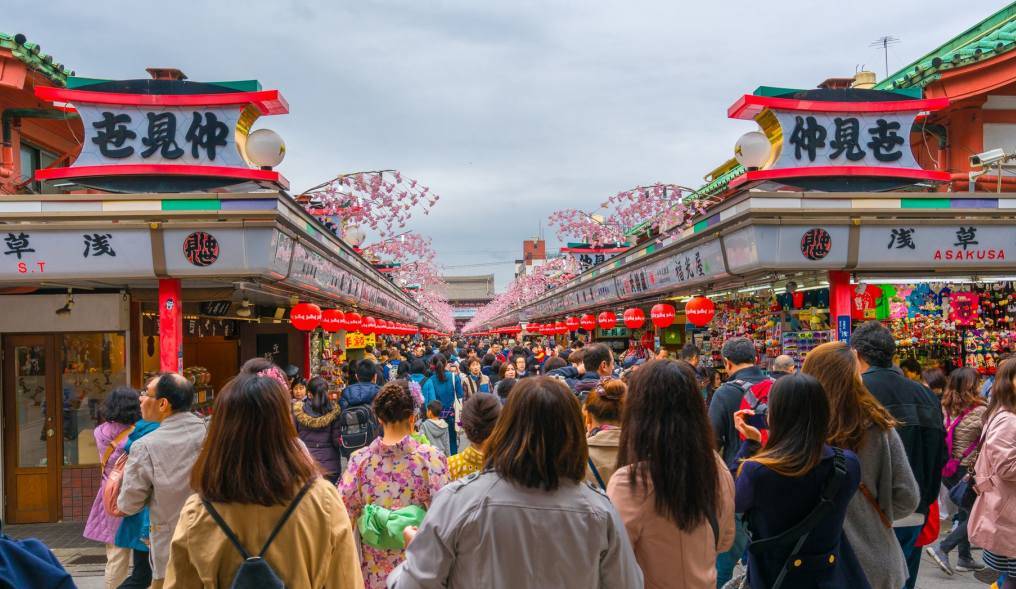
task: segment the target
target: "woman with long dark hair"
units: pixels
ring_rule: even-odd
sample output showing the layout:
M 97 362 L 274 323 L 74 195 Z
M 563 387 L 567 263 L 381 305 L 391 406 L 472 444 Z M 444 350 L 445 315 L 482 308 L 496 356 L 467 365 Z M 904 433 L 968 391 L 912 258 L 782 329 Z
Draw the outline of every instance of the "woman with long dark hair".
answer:
M 447 587 L 552 587 L 559 589 L 619 588 L 630 589 L 643 587 L 643 579 L 621 520 L 608 498 L 583 482 L 588 457 L 579 403 L 575 396 L 560 380 L 548 377 L 532 377 L 518 382 L 486 443 L 483 472 L 451 483 L 437 494 L 418 532 L 407 530 L 409 544 L 405 561 L 388 578 L 389 588 L 437 589 Z
M 1008 576 L 1004 583 L 1000 582 L 1000 589 L 1016 589 L 1016 489 L 1016 359 L 1008 359 L 1001 363 L 996 374 L 984 423 L 980 453 L 974 467 L 974 482 L 978 496 L 968 519 L 969 540 L 984 548 L 984 561 L 989 567 Z
M 329 383 L 323 378 L 318 376 L 311 379 L 308 384 L 308 394 L 306 400 L 294 402 L 293 413 L 299 437 L 304 443 L 325 474 L 325 478 L 332 483 L 336 482 L 341 471 L 340 460 L 341 441 L 340 436 L 340 417 L 341 409 L 337 403 L 333 403 L 329 396 Z
M 93 432 L 100 459 L 101 481 L 84 529 L 83 537 L 105 544 L 107 561 L 104 576 L 107 587 L 116 587 L 127 578 L 132 555 L 130 548 L 118 547 L 114 540 L 122 519 L 108 514 L 102 504 L 103 491 L 110 472 L 118 459 L 124 452 L 124 447 L 135 425 L 141 418 L 140 401 L 138 391 L 125 387 L 121 387 L 113 390 L 104 401 L 99 413 L 104 421 Z
M 456 427 L 456 419 L 454 406 L 456 400 L 463 401 L 463 390 L 461 376 L 448 370 L 446 358 L 440 352 L 431 358 L 431 375 L 422 386 L 425 406 L 435 399 L 441 401 L 442 409 L 440 416 L 448 425 L 449 440 L 451 455 L 457 454 L 459 445 Z
M 844 533 L 843 526 L 848 505 L 856 492 L 861 476 L 859 459 L 852 451 L 828 446 L 826 442 L 830 432 L 830 405 L 822 385 L 813 377 L 801 373 L 776 380 L 769 395 L 768 412 L 769 437 L 765 449 L 760 448 L 761 432 L 745 421 L 755 411 L 742 409 L 734 415 L 736 429 L 746 438 L 738 456 L 743 459 L 736 480 L 736 512 L 744 515 L 752 537 L 748 550 L 748 574 L 750 586 L 771 589 L 869 589 L 870 585 Z
M 632 375 L 624 402 L 617 470 L 610 479 L 607 492 L 624 521 L 648 587 L 695 589 L 712 589 L 716 584 L 716 556 L 732 546 L 734 538 L 734 488 L 731 476 L 711 442 L 714 438 L 694 373 L 689 364 L 672 360 L 653 360 L 644 365 Z M 587 397 L 587 405 L 598 393 L 598 387 Z
M 899 589 L 904 586 L 909 575 L 905 558 L 891 523 L 911 515 L 919 503 L 919 488 L 911 469 L 902 440 L 894 428 L 896 423 L 890 414 L 867 389 L 861 379 L 856 354 L 844 342 L 830 342 L 818 346 L 807 355 L 801 371 L 818 379 L 826 393 L 831 407 L 831 418 L 827 442 L 830 446 L 848 449 L 856 454 L 861 463 L 861 481 L 858 492 L 848 506 L 844 529 L 847 537 L 873 589 Z
M 191 474 L 191 486 L 196 490 L 183 507 L 173 539 L 165 586 L 172 587 L 230 586 L 237 571 L 248 555 L 260 552 L 274 529 L 277 533 L 263 557 L 287 587 L 319 587 L 350 589 L 363 587 L 350 520 L 335 486 L 324 480 L 312 458 L 301 448 L 291 416 L 291 404 L 283 383 L 270 376 L 242 374 L 230 381 L 216 397 L 208 434 Z M 236 543 L 227 537 L 232 533 Z
M 946 488 L 952 488 L 972 469 L 977 460 L 979 443 L 987 410 L 985 401 L 980 394 L 980 376 L 975 368 L 963 367 L 955 370 L 951 373 L 941 397 L 949 459 L 943 470 L 943 483 Z M 927 546 L 925 550 L 947 574 L 952 575 L 954 571 L 948 554 L 955 548 L 959 550 L 956 571 L 976 571 L 986 567 L 974 559 L 969 541 L 967 527 L 970 511 L 959 505 L 953 530 L 936 545 Z

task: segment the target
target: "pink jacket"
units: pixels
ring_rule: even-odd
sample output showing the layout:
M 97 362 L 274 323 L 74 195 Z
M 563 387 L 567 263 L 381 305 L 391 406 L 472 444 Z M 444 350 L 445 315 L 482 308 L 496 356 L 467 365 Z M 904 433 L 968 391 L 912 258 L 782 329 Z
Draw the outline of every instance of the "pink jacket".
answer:
M 969 518 L 968 529 L 971 542 L 976 544 L 997 555 L 1016 558 L 1016 414 L 1001 409 L 994 415 L 986 418 L 986 437 L 975 466 L 977 488 L 979 495 Z
M 83 534 L 85 538 L 108 544 L 113 544 L 114 538 L 122 519 L 107 514 L 102 504 L 102 491 L 109 474 L 118 459 L 123 453 L 123 448 L 127 441 L 126 435 L 116 445 L 108 460 L 102 473 L 101 483 L 89 514 Z M 100 461 L 113 441 L 129 426 L 113 422 L 105 422 L 95 428 L 94 435 Z

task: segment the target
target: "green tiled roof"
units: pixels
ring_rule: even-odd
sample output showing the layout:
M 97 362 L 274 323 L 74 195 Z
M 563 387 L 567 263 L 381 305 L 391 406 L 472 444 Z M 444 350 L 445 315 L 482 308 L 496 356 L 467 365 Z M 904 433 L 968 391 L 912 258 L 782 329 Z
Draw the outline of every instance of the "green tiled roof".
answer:
M 923 87 L 938 78 L 941 72 L 973 64 L 1008 52 L 1016 48 L 1016 2 L 1008 5 L 939 47 L 915 61 L 876 85 L 876 89 L 887 90 L 912 87 Z
M 41 73 L 55 83 L 61 86 L 66 84 L 67 77 L 75 73 L 61 64 L 55 62 L 54 58 L 50 55 L 42 53 L 39 44 L 27 41 L 19 43 L 16 35 L 9 34 L 0 32 L 0 48 L 9 49 L 13 55 L 32 69 Z

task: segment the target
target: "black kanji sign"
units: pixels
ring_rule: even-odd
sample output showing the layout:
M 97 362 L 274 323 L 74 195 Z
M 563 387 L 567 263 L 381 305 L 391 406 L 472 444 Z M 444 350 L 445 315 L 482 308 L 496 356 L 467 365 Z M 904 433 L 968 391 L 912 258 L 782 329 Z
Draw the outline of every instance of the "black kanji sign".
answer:
M 830 234 L 825 229 L 819 228 L 814 228 L 805 232 L 802 237 L 800 245 L 802 254 L 809 260 L 814 261 L 820 260 L 826 257 L 831 250 L 832 242 Z
M 185 258 L 192 264 L 196 266 L 203 267 L 211 265 L 218 259 L 220 251 L 218 241 L 212 234 L 199 231 L 190 234 L 183 242 L 183 250 Z

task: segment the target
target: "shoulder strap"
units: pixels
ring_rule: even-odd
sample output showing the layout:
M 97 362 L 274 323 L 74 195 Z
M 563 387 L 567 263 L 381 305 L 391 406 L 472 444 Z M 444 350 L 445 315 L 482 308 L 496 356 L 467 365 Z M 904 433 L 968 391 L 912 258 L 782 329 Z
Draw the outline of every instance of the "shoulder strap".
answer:
M 316 480 L 316 476 L 309 479 L 291 502 L 272 531 L 258 555 L 259 558 L 263 557 L 272 542 L 292 513 L 310 488 Z M 226 523 L 222 517 L 209 501 L 201 497 L 202 503 L 212 518 L 245 560 L 251 559 L 251 555 L 246 550 L 239 541 L 234 532 Z
M 602 490 L 606 491 L 606 486 L 601 476 L 592 459 L 593 458 L 588 458 L 588 464 L 598 484 Z
M 757 550 L 771 544 L 797 538 L 797 540 L 772 588 L 778 589 L 789 571 L 789 565 L 802 548 L 808 537 L 832 506 L 832 502 L 841 489 L 847 474 L 846 460 L 841 449 L 834 448 L 833 470 L 823 487 L 818 503 L 806 517 L 793 527 L 776 536 L 753 541 L 752 548 Z
M 291 502 L 277 523 L 264 544 L 258 556 L 263 558 L 271 544 L 284 525 L 311 487 L 316 481 L 318 477 L 310 477 Z
M 112 440 L 107 448 L 104 452 L 101 462 L 101 470 L 104 472 L 110 458 L 115 449 L 135 428 L 133 425 L 126 428 Z

